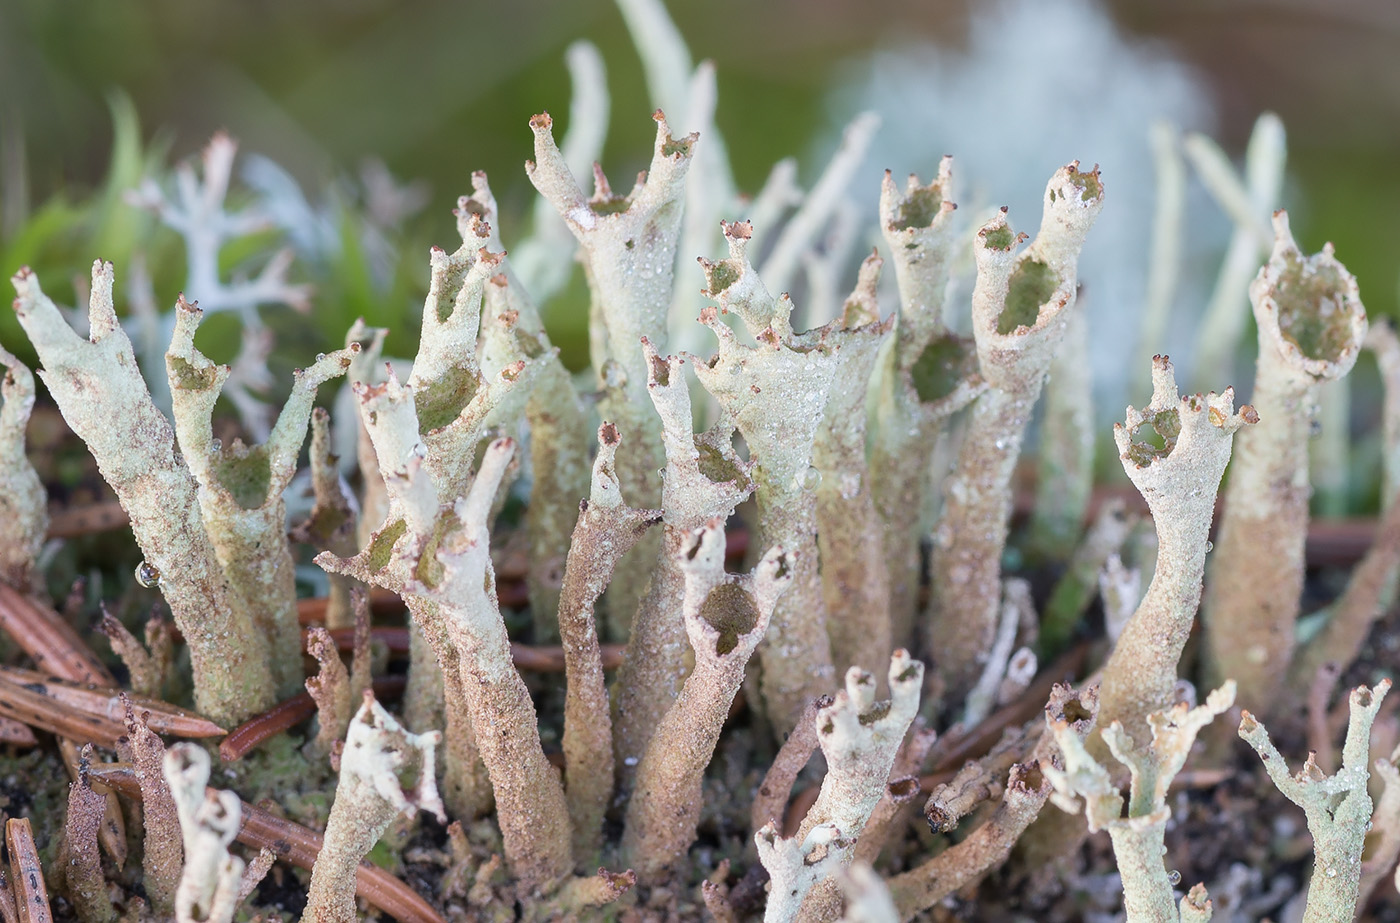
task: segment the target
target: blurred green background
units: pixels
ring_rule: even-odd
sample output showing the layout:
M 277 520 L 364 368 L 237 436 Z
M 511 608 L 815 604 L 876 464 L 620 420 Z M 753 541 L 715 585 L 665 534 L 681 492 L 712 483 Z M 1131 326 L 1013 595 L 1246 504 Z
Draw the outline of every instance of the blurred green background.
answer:
M 369 0 L 286 2 L 0 0 L 0 167 L 4 171 L 1 249 L 7 274 L 21 261 L 35 262 L 54 294 L 96 254 L 118 258 L 152 223 L 109 196 L 101 227 L 59 203 L 89 202 L 113 166 L 113 127 L 107 99 L 120 90 L 133 102 L 142 147 L 117 152 L 121 177 L 140 176 L 142 149 L 171 161 L 195 152 L 220 128 L 289 169 L 311 196 L 370 157 L 382 158 L 397 178 L 426 180 L 430 205 L 401 232 L 405 254 L 454 239 L 450 205 L 469 185 L 470 170 L 486 169 L 501 203 L 504 240 L 519 239 L 533 194 L 521 166 L 530 153 L 529 115 L 545 108 L 566 122 L 570 91 L 562 54 L 571 41 L 587 37 L 604 52 L 612 98 L 612 123 L 604 160 L 615 178 L 644 166 L 652 129 L 641 67 L 619 12 L 609 0 L 519 0 L 513 3 Z M 1258 111 L 1273 108 L 1289 130 L 1290 208 L 1309 248 L 1328 238 L 1358 276 L 1371 313 L 1395 314 L 1400 189 L 1400 4 L 1368 0 L 1179 0 L 1170 4 L 1117 2 L 1109 8 L 1119 26 L 1133 37 L 1154 39 L 1200 72 L 1217 106 L 1219 140 L 1237 154 Z M 814 139 L 834 130 L 828 98 L 842 66 L 879 47 L 923 39 L 955 46 L 965 37 L 970 7 L 950 0 L 708 0 L 702 3 L 672 0 L 668 5 L 696 59 L 712 58 L 720 76 L 719 126 L 726 135 L 740 188 L 755 191 L 775 159 L 809 152 Z M 410 260 L 389 291 L 339 280 L 335 305 L 317 304 L 338 322 L 362 313 L 395 318 L 426 280 L 426 260 Z M 809 182 L 821 161 L 803 157 L 803 182 Z M 163 304 L 173 295 L 157 279 L 157 296 Z M 929 164 L 890 164 L 899 172 Z

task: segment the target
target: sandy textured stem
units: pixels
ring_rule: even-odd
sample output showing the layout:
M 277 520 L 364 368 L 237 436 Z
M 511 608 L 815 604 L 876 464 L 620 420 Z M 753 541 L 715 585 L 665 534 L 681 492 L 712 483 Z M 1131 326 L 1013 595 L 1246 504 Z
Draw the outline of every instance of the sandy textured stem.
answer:
M 1352 369 L 1366 334 L 1366 317 L 1354 279 L 1333 256 L 1330 244 L 1319 254 L 1305 258 L 1294 241 L 1284 211 L 1274 215 L 1275 241 L 1272 258 L 1249 287 L 1258 328 L 1259 354 L 1254 393 L 1261 424 L 1242 435 L 1230 481 L 1205 606 L 1207 675 L 1213 679 L 1232 677 L 1239 683 L 1242 704 L 1263 714 L 1274 704 L 1292 656 L 1304 574 L 1304 551 L 1310 494 L 1308 442 L 1314 424 L 1319 383 L 1340 378 Z
M 327 824 L 324 841 L 313 868 L 304 920 L 308 923 L 354 923 L 360 919 L 356 904 L 356 873 L 362 859 L 399 816 L 411 816 L 420 809 L 436 814 L 440 822 L 446 822 L 434 779 L 435 751 L 440 733 L 412 734 L 405 729 L 366 692 L 362 706 L 351 724 L 342 758 L 335 798 Z M 417 777 L 411 784 L 404 783 L 404 777 Z
M 30 589 L 37 557 L 45 539 L 48 526 L 47 492 L 25 454 L 25 431 L 35 400 L 35 385 L 31 372 L 11 354 L 0 347 L 0 363 L 6 370 L 0 389 L 0 497 L 0 581 L 22 591 Z
M 572 852 L 577 865 L 595 865 L 603 847 L 603 819 L 612 796 L 614 781 L 614 759 L 610 708 L 595 617 L 595 604 L 606 587 L 619 560 L 661 516 L 660 511 L 644 511 L 625 506 L 614 466 L 620 439 L 617 429 L 606 422 L 599 429 L 599 453 L 594 466 L 590 498 L 582 504 L 566 564 L 557 620 L 564 652 L 567 685 L 562 743 L 566 762 L 566 797 L 572 829 Z
M 692 406 L 682 357 L 661 357 L 648 339 L 642 345 L 648 364 L 648 394 L 662 425 L 667 464 L 662 497 L 663 521 L 662 553 L 652 573 L 650 585 L 637 612 L 616 685 L 614 721 L 614 744 L 621 788 L 628 788 L 655 730 L 679 694 L 687 672 L 687 643 L 683 615 L 685 576 L 679 561 L 692 533 L 715 518 L 726 519 L 752 490 L 751 466 L 740 459 L 733 447 L 733 425 L 721 422 L 710 432 L 697 438 L 693 433 Z
M 876 295 L 882 260 L 874 254 L 863 262 L 856 287 L 846 302 L 838 327 L 828 335 L 837 352 L 837 367 L 832 379 L 842 384 L 833 390 L 814 443 L 812 463 L 822 478 L 816 490 L 816 517 L 821 576 L 834 666 L 840 672 L 853 665 L 886 663 L 892 649 L 889 573 L 880 540 L 884 530 L 874 502 L 866 448 L 866 395 L 879 351 L 893 329 L 894 317 L 880 323 Z
M 184 458 L 199 485 L 200 510 L 210 541 L 235 593 L 243 598 L 257 630 L 267 641 L 270 667 L 280 698 L 297 693 L 303 681 L 300 626 L 297 617 L 293 559 L 286 533 L 286 513 L 283 493 L 293 477 L 318 385 L 345 372 L 360 345 L 319 357 L 311 368 L 296 371 L 292 390 L 265 445 L 248 446 L 236 439 L 226 448 L 213 436 L 212 414 L 231 369 L 214 364 L 194 346 L 194 336 L 204 313 L 181 298 L 175 308 L 175 330 L 166 356 L 177 439 Z
M 312 437 L 309 455 L 314 496 L 314 506 L 308 519 L 297 526 L 292 533 L 293 538 L 342 557 L 351 557 L 357 549 L 355 512 L 338 468 L 338 458 L 332 452 L 329 413 L 323 408 L 314 408 L 311 418 Z M 329 575 L 330 584 L 324 626 L 329 629 L 354 627 L 354 618 L 351 602 L 351 592 L 359 583 L 343 575 Z
M 407 692 L 416 694 L 417 700 L 406 701 L 405 716 L 412 727 L 427 728 L 426 723 L 441 715 L 444 724 L 442 754 L 442 796 L 450 815 L 460 819 L 476 818 L 490 812 L 492 800 L 491 784 L 478 747 L 466 690 L 460 669 L 458 653 L 450 641 L 440 606 L 431 600 L 411 596 L 407 603 L 413 622 L 410 642 L 413 646 L 410 671 L 417 667 L 420 678 L 416 685 L 411 675 Z
M 462 685 L 469 690 L 467 701 L 478 746 L 492 783 L 507 861 L 525 894 L 549 892 L 572 869 L 569 818 L 559 773 L 546 759 L 540 741 L 535 710 L 528 690 L 512 662 L 509 639 L 497 604 L 487 525 L 492 503 L 515 445 L 510 439 L 492 442 L 470 491 L 435 528 L 444 530 L 434 560 L 437 573 L 417 569 L 433 581 L 431 586 L 414 581 L 405 590 L 414 595 L 431 597 L 439 604 L 448 636 L 458 655 Z
M 1035 766 L 1017 766 L 1012 769 L 1001 802 L 990 816 L 964 840 L 912 870 L 893 877 L 888 883 L 901 920 L 907 920 L 965 886 L 979 880 L 989 871 L 1004 862 L 1018 838 L 1039 814 L 1050 793 L 1050 785 Z
M 1036 498 L 1028 539 L 1028 549 L 1041 560 L 1065 563 L 1081 534 L 1092 487 L 1095 434 L 1093 414 L 1088 319 L 1082 309 L 1069 314 L 1061 347 L 1056 353 L 1047 376 L 1037 475 Z
M 978 270 L 973 299 L 973 326 L 980 368 L 989 388 L 976 402 L 954 473 L 945 486 L 945 511 L 935 536 L 931 573 L 933 592 L 924 644 L 938 655 L 937 664 L 951 702 L 958 703 L 977 681 L 994 640 L 1000 594 L 1000 561 L 1009 529 L 1012 475 L 1036 401 L 1075 304 L 1078 253 L 1103 203 L 1103 187 L 1097 172 L 1079 172 L 1077 162 L 1058 170 L 1047 185 L 1040 231 L 1034 243 L 1017 257 L 1014 250 L 1021 239 L 1007 225 L 1004 212 L 980 229 L 973 247 Z
M 165 751 L 162 741 L 130 708 L 129 703 L 126 718 L 127 736 L 125 742 L 118 741 L 118 752 L 125 761 L 134 764 L 140 786 L 144 832 L 142 859 L 143 884 L 154 912 L 170 917 L 174 914 L 177 888 L 183 865 L 183 841 L 177 808 L 163 770 Z
M 819 711 L 831 705 L 835 699 L 829 695 L 824 695 L 810 702 L 793 731 L 781 745 L 761 783 L 750 810 L 750 821 L 753 834 L 769 823 L 779 824 L 783 822 L 789 797 L 796 779 L 809 762 L 813 753 L 818 748 L 817 715 Z
M 331 753 L 333 745 L 344 738 L 352 717 L 352 693 L 349 674 L 340 658 L 336 645 L 325 629 L 317 627 L 311 629 L 307 641 L 307 651 L 319 664 L 319 672 L 305 681 L 306 690 L 316 702 L 317 710 L 318 728 L 312 747 L 319 756 L 325 757 Z
M 1165 356 L 1154 357 L 1152 401 L 1143 411 L 1128 407 L 1125 424 L 1115 424 L 1114 435 L 1125 471 L 1148 503 L 1156 527 L 1159 549 L 1154 576 L 1136 612 L 1121 633 L 1103 672 L 1101 692 L 1101 724 L 1121 723 L 1133 740 L 1146 741 L 1148 715 L 1172 705 L 1178 663 L 1199 605 L 1216 491 L 1229 459 L 1235 431 L 1259 418 L 1248 404 L 1234 412 L 1232 388 L 1220 394 L 1178 396 L 1172 365 Z M 1144 426 L 1154 430 L 1163 447 L 1138 440 Z
M 79 779 L 70 783 L 63 849 L 68 857 L 63 871 L 66 894 L 72 902 L 82 923 L 111 923 L 117 916 L 107 892 L 100 861 L 98 837 L 106 809 L 107 798 L 93 789 L 87 777 L 86 763 L 91 753 L 90 749 L 85 751 Z
M 1299 651 L 1290 670 L 1289 688 L 1302 689 L 1324 664 L 1332 663 L 1343 669 L 1351 664 L 1360 653 L 1372 626 L 1385 612 L 1394 588 L 1400 565 L 1400 504 L 1392 504 L 1383 517 L 1371 547 L 1352 573 L 1342 596 L 1333 604 L 1331 613 L 1322 630 Z
M 1313 838 L 1315 859 L 1303 919 L 1305 923 L 1347 923 L 1355 917 L 1362 873 L 1362 853 L 1373 807 L 1367 788 L 1370 733 L 1375 717 L 1391 684 L 1387 679 L 1371 688 L 1360 686 L 1352 691 L 1349 699 L 1350 717 L 1343 749 L 1342 768 L 1334 775 L 1326 777 L 1310 758 L 1298 774 L 1290 776 L 1285 760 L 1273 744 L 1264 726 L 1245 710 L 1238 734 L 1257 751 L 1272 782 L 1287 798 L 1305 811 L 1308 828 Z
M 577 504 L 587 488 L 587 445 L 586 418 L 566 369 L 556 360 L 543 370 L 524 411 L 530 428 L 530 463 L 534 478 L 525 519 L 531 554 L 527 580 L 531 610 L 540 614 L 535 619 L 535 643 L 549 643 L 560 631 L 549 615 L 558 611 L 570 532 L 577 519 Z
M 264 639 L 258 635 L 243 600 L 232 590 L 201 522 L 196 483 L 175 449 L 174 431 L 152 402 L 138 371 L 130 342 L 118 325 L 112 301 L 112 264 L 97 262 L 93 267 L 89 322 L 92 339 L 84 341 L 71 330 L 51 300 L 43 294 L 33 273 L 25 268 L 12 279 L 17 292 L 16 311 L 45 368 L 40 374 L 74 432 L 82 437 L 131 519 L 133 531 L 147 563 L 160 574 L 162 592 L 190 649 L 198 710 L 228 727 L 273 704 L 275 696 Z
M 745 666 L 767 631 L 775 604 L 794 581 L 793 555 L 777 547 L 766 553 L 751 576 L 725 575 L 723 522 L 715 520 L 691 536 L 680 563 L 686 579 L 684 609 L 686 631 L 696 656 L 695 667 L 675 702 L 662 721 L 638 769 L 635 789 L 629 801 L 622 848 L 644 882 L 659 882 L 683 859 L 695 837 L 702 805 L 701 784 L 729 710 L 743 680 Z

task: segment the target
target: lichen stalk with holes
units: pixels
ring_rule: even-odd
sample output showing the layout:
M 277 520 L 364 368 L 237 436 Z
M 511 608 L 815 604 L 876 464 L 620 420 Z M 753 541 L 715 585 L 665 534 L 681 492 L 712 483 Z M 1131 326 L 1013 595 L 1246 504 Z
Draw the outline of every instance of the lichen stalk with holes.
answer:
M 1341 378 L 1352 369 L 1366 335 L 1367 321 L 1354 278 L 1334 256 L 1329 243 L 1321 253 L 1305 257 L 1294 241 L 1285 211 L 1274 213 L 1275 242 L 1271 258 L 1249 287 L 1258 329 L 1259 353 L 1253 399 L 1261 423 L 1242 435 L 1227 493 L 1204 609 L 1206 668 L 1213 681 L 1229 676 L 1239 683 L 1241 704 L 1265 715 L 1275 701 L 1293 654 L 1304 572 L 1304 549 L 1310 495 L 1308 441 L 1316 420 L 1318 384 Z
M 16 314 L 44 364 L 40 374 L 72 430 L 82 438 L 131 519 L 132 528 L 147 563 L 160 577 L 161 591 L 190 649 L 198 710 L 212 719 L 231 726 L 272 704 L 276 693 L 266 640 L 257 630 L 247 602 L 225 573 L 203 522 L 197 483 L 184 459 L 175 450 L 175 432 L 154 404 L 138 370 L 131 343 L 117 321 L 112 298 L 113 268 L 100 260 L 93 265 L 89 312 L 90 338 L 79 337 L 40 288 L 37 277 L 27 267 L 14 276 Z
M 824 414 L 837 364 L 838 345 L 829 338 L 834 326 L 797 336 L 789 323 L 793 305 L 786 295 L 776 298 L 768 292 L 749 261 L 747 251 L 753 228 L 746 222 L 725 225 L 730 257 L 716 262 L 702 261 L 709 294 L 726 312 L 735 311 L 758 346 L 743 345 L 715 308 L 705 308 L 700 319 L 719 340 L 719 352 L 707 361 L 696 358 L 691 362 L 701 383 L 734 420 L 750 451 L 758 510 L 757 535 L 760 547 L 782 546 L 794 555 L 793 583 L 775 608 L 770 641 L 760 648 L 764 704 L 769 719 L 780 735 L 790 731 L 808 701 L 828 688 L 834 677 L 824 594 L 818 564 L 816 501 L 820 472 L 811 465 L 814 442 Z
M 1249 404 L 1235 411 L 1230 387 L 1221 394 L 1179 396 L 1171 361 L 1163 355 L 1153 359 L 1151 402 L 1141 411 L 1128 407 L 1124 424 L 1115 424 L 1114 436 L 1125 472 L 1146 500 L 1156 528 L 1159 545 L 1156 570 L 1146 592 L 1118 640 L 1102 673 L 1101 724 L 1121 724 L 1130 738 L 1145 744 L 1149 732 L 1147 716 L 1172 705 L 1171 696 L 1178 677 L 1178 663 L 1199 607 L 1217 487 L 1229 461 L 1235 433 L 1260 419 Z M 1144 439 L 1144 426 L 1163 442 L 1160 447 Z
M 957 703 L 975 683 L 993 643 L 1000 595 L 1000 560 L 1008 533 L 1011 508 L 1011 476 L 1046 375 L 1065 328 L 1066 315 L 1075 309 L 1078 252 L 1105 199 L 1098 172 L 1080 172 L 1077 161 L 1057 171 L 1047 185 L 1040 231 L 1034 243 L 1018 256 L 1014 250 L 1024 236 L 1013 233 L 1003 212 L 979 230 L 973 248 L 978 270 L 973 299 L 973 328 L 980 370 L 988 388 L 976 400 L 954 471 L 945 486 L 943 518 L 935 532 L 931 574 L 932 592 L 923 644 L 939 654 L 937 671 L 947 685 L 945 695 Z
M 878 375 L 878 397 L 870 463 L 873 497 L 883 522 L 882 549 L 889 573 L 891 634 L 896 643 L 912 643 L 920 578 L 921 512 L 932 482 L 928 461 L 949 417 L 976 397 L 982 388 L 972 342 L 949 331 L 944 318 L 945 300 L 956 238 L 952 232 L 951 157 L 943 158 L 937 179 L 924 186 L 912 173 L 902 194 L 887 171 L 883 182 L 879 210 L 881 228 L 896 275 L 900 304 L 893 345 L 883 356 Z

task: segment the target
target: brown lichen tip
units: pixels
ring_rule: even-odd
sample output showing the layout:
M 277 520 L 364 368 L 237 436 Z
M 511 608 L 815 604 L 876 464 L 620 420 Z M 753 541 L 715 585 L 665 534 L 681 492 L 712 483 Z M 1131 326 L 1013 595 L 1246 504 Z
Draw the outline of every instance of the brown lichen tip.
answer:
M 729 252 L 729 257 L 719 261 L 698 260 L 708 285 L 702 293 L 718 302 L 723 313 L 737 313 L 750 334 L 762 342 L 765 333 L 771 332 L 770 340 L 787 341 L 793 335 L 789 320 L 794 306 L 786 294 L 778 297 L 771 295 L 750 262 L 748 251 L 753 235 L 752 222 L 720 222 Z M 701 321 L 717 332 L 718 315 L 707 309 L 701 314 Z
M 1256 423 L 1260 417 L 1251 405 L 1244 405 L 1236 412 L 1233 406 L 1234 392 L 1230 386 L 1224 392 L 1179 396 L 1169 356 L 1158 355 L 1153 358 L 1153 396 L 1148 406 L 1140 410 L 1131 406 L 1127 408 L 1124 423 L 1114 425 L 1114 438 L 1126 471 L 1135 483 L 1146 476 L 1139 473 L 1154 465 L 1160 470 L 1165 462 L 1170 469 L 1171 459 L 1184 459 L 1180 465 L 1198 465 L 1203 457 L 1216 457 L 1223 473 L 1224 462 L 1228 461 L 1232 435 L 1243 426 Z M 1153 430 L 1161 445 L 1146 441 L 1139 436 L 1144 426 Z
M 1260 331 L 1261 349 L 1266 342 L 1275 348 L 1289 367 L 1317 381 L 1334 380 L 1347 374 L 1355 363 L 1367 333 L 1367 319 L 1355 278 L 1334 256 L 1332 244 L 1326 244 L 1320 253 L 1305 257 L 1292 236 L 1286 211 L 1280 210 L 1272 215 L 1275 238 L 1270 259 L 1251 283 L 1250 293 Z
M 952 179 L 952 156 L 946 155 L 941 159 L 937 177 L 928 184 L 922 184 L 917 174 L 909 173 L 903 192 L 898 190 L 891 171 L 885 171 L 881 189 L 880 214 L 887 235 L 898 235 L 906 240 L 906 246 L 917 246 L 920 233 L 947 223 L 958 206 L 950 200 Z

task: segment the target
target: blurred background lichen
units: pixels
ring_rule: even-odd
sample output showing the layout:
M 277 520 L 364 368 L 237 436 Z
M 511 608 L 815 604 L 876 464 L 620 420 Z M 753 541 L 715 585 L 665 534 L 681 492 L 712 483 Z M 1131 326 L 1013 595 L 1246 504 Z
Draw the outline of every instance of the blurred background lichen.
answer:
M 601 51 L 613 113 L 602 157 L 615 177 L 642 168 L 649 123 L 631 116 L 654 107 L 624 16 L 611 0 L 527 0 L 509 5 L 443 0 L 223 4 L 207 0 L 129 4 L 0 0 L 0 263 L 31 266 L 52 280 L 59 303 L 80 304 L 84 280 L 68 275 L 96 255 L 114 261 L 120 279 L 155 271 L 146 292 L 167 308 L 190 272 L 178 236 L 127 194 L 191 158 L 221 129 L 240 142 L 229 207 L 252 207 L 267 219 L 263 231 L 234 239 L 218 253 L 222 276 L 255 275 L 285 246 L 295 253 L 287 282 L 312 285 L 308 314 L 263 309 L 259 316 L 276 335 L 270 368 L 285 371 L 307 343 L 331 349 L 356 317 L 390 330 L 387 355 L 409 352 L 427 278 L 421 257 L 427 245 L 452 238 L 453 216 L 436 204 L 468 190 L 471 170 L 487 170 L 501 207 L 501 235 L 508 248 L 528 232 L 533 194 L 522 168 L 532 141 L 522 113 L 550 110 L 566 131 L 571 90 L 565 49 L 582 38 Z M 1122 394 L 1144 304 L 1156 180 L 1149 134 L 1154 119 L 1212 136 L 1239 163 L 1257 115 L 1274 111 L 1288 128 L 1283 200 L 1307 249 L 1332 240 L 1359 278 L 1374 317 L 1396 314 L 1400 194 L 1400 8 L 1375 0 L 1186 0 L 1172 4 L 1087 0 L 868 0 L 776 0 L 764 3 L 676 0 L 667 6 L 697 60 L 714 60 L 720 93 L 716 116 L 740 190 L 756 193 L 774 161 L 797 155 L 802 186 L 811 186 L 853 114 L 873 108 L 883 119 L 850 195 L 863 202 L 882 170 L 931 172 L 943 152 L 957 155 L 965 216 L 1003 203 L 1028 216 L 1049 169 L 1076 156 L 1098 160 L 1117 189 L 1080 267 L 1092 329 L 1096 397 Z M 1188 168 L 1182 257 L 1168 333 L 1193 330 L 1208 301 L 1231 233 L 1231 222 Z M 545 308 L 546 320 L 569 368 L 586 366 L 586 286 L 579 269 Z M 214 315 L 200 335 L 216 362 L 238 354 L 237 321 Z M 1197 344 L 1168 338 L 1153 350 L 1170 350 L 1189 375 Z M 10 315 L 0 313 L 0 338 L 31 359 Z M 1374 416 L 1372 403 L 1358 396 L 1352 416 Z M 866 248 L 850 245 L 846 278 Z M 1117 409 L 1100 399 L 1097 416 L 1107 420 Z

